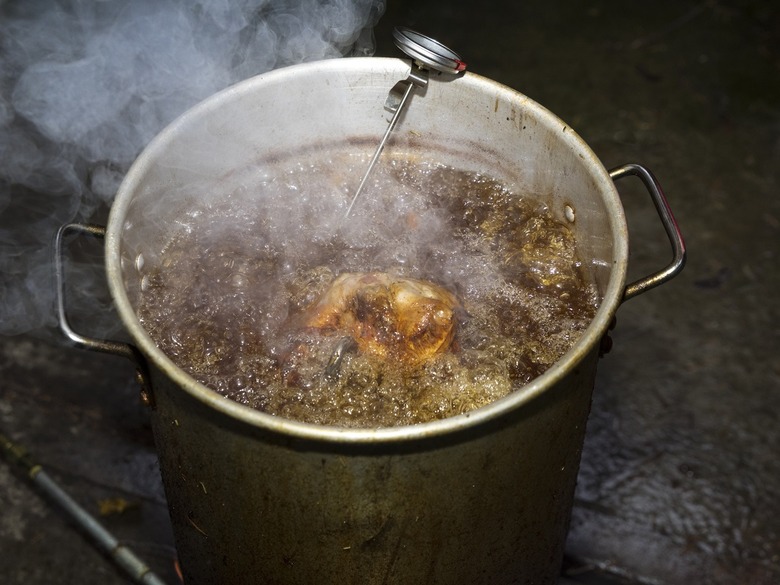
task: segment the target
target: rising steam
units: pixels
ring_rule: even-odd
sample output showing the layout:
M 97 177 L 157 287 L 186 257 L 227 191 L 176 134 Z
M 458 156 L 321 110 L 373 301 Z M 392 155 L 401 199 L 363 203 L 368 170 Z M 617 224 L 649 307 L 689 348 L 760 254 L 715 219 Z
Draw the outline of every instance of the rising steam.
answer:
M 0 5 L 0 334 L 19 334 L 54 324 L 50 243 L 53 234 L 62 223 L 87 220 L 99 207 L 109 204 L 126 170 L 146 143 L 176 116 L 205 97 L 237 81 L 278 67 L 319 59 L 373 53 L 372 28 L 384 10 L 384 0 L 92 0 L 29 0 Z

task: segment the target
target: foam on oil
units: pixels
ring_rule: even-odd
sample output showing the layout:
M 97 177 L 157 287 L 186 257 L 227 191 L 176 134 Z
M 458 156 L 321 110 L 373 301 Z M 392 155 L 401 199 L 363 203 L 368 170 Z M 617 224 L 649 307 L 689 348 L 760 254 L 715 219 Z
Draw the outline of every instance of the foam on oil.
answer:
M 158 263 L 147 262 L 140 269 L 143 293 L 138 315 L 156 343 L 176 364 L 205 385 L 234 400 L 275 415 L 306 422 L 353 427 L 378 427 L 418 423 L 450 416 L 483 406 L 517 389 L 548 369 L 573 345 L 595 314 L 598 296 L 582 277 L 575 239 L 566 225 L 555 220 L 544 205 L 484 176 L 409 157 L 378 165 L 349 219 L 344 220 L 352 183 L 366 165 L 362 157 L 332 153 L 308 164 L 293 162 L 255 169 L 241 177 L 237 187 L 197 204 L 181 217 Z M 323 375 L 345 333 L 301 328 L 298 316 L 322 295 L 339 275 L 348 272 L 385 272 L 399 277 L 425 280 L 448 289 L 465 309 L 457 317 L 455 342 L 450 349 L 412 368 L 353 351 L 344 354 L 337 376 Z

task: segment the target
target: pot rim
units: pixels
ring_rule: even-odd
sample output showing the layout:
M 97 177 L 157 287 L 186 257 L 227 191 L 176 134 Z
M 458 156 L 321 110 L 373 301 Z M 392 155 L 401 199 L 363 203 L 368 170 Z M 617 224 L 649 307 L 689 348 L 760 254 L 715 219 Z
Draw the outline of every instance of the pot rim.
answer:
M 545 392 L 571 371 L 599 344 L 623 298 L 627 270 L 628 237 L 625 217 L 618 193 L 608 172 L 587 144 L 566 124 L 551 112 L 523 94 L 487 78 L 468 72 L 452 82 L 474 86 L 518 101 L 545 125 L 561 133 L 560 137 L 567 147 L 575 150 L 601 190 L 609 214 L 614 258 L 607 287 L 595 316 L 573 347 L 543 374 L 506 396 L 480 408 L 447 418 L 419 424 L 376 428 L 348 428 L 300 422 L 261 412 L 223 396 L 199 382 L 176 365 L 157 346 L 141 324 L 131 304 L 123 284 L 120 253 L 121 236 L 128 207 L 138 182 L 169 142 L 176 139 L 177 130 L 190 119 L 200 117 L 234 97 L 271 83 L 284 83 L 290 78 L 313 72 L 359 74 L 376 67 L 400 71 L 399 78 L 408 70 L 408 62 L 392 58 L 356 57 L 306 63 L 275 70 L 240 82 L 207 98 L 183 114 L 158 134 L 141 153 L 132 165 L 120 186 L 110 212 L 105 243 L 108 284 L 118 312 L 126 328 L 143 355 L 189 395 L 205 405 L 231 418 L 249 425 L 293 437 L 337 443 L 370 443 L 404 442 L 455 433 L 485 424 L 519 408 Z

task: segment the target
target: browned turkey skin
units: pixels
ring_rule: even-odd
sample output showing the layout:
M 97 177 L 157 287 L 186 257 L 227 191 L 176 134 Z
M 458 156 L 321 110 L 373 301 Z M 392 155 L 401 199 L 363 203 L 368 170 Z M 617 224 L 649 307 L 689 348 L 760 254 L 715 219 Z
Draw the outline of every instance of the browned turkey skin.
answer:
M 451 346 L 456 332 L 456 322 L 460 304 L 453 294 L 441 286 L 421 280 L 400 277 L 380 272 L 365 273 L 345 273 L 336 278 L 325 292 L 305 311 L 304 326 L 331 332 L 339 332 L 349 336 L 356 342 L 358 351 L 385 359 L 394 360 L 410 365 L 419 365 L 435 355 L 447 351 Z

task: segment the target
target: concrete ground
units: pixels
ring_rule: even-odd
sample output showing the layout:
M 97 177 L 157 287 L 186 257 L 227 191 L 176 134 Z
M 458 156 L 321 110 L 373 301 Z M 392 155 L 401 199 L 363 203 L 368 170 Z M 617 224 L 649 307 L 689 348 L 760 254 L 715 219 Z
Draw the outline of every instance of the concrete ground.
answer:
M 607 168 L 638 161 L 654 171 L 665 191 L 689 246 L 689 265 L 675 280 L 625 303 L 619 310 L 613 350 L 601 361 L 580 473 L 563 577 L 566 583 L 743 584 L 769 585 L 780 582 L 780 331 L 778 251 L 780 237 L 780 14 L 772 2 L 744 1 L 571 2 L 547 0 L 464 3 L 400 0 L 390 3 L 376 30 L 379 56 L 397 55 L 389 36 L 392 26 L 402 23 L 432 35 L 461 53 L 472 71 L 519 90 L 557 114 L 588 142 Z M 49 331 L 0 338 L 0 430 L 29 448 L 59 482 L 102 521 L 170 583 L 176 582 L 173 545 L 151 435 L 129 364 L 115 358 L 69 348 Z M 124 583 L 124 578 L 53 508 L 7 465 L 0 464 L 0 581 L 7 584 L 70 583 Z M 653 206 L 642 188 L 625 179 L 618 184 L 629 221 L 632 278 L 639 278 L 666 264 L 671 254 Z

